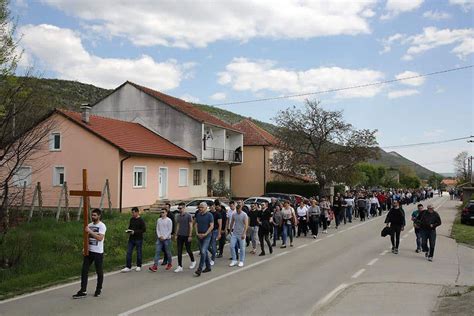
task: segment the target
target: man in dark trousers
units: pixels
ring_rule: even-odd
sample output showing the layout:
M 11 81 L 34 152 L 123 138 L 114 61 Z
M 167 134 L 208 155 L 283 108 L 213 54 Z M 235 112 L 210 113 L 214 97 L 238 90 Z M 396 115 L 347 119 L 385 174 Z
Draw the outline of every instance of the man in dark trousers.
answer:
M 418 215 L 417 220 L 416 220 L 420 225 L 422 240 L 422 251 L 425 252 L 425 256 L 429 262 L 433 260 L 433 258 L 436 239 L 436 227 L 441 226 L 441 220 L 439 215 L 434 209 L 431 203 L 424 212 Z M 428 246 L 428 240 L 430 245 Z
M 129 235 L 128 245 L 126 259 L 126 267 L 120 271 L 123 272 L 131 272 L 133 250 L 136 246 L 137 252 L 137 264 L 136 271 L 139 272 L 141 271 L 142 261 L 142 255 L 143 235 L 146 231 L 146 225 L 143 219 L 140 216 L 138 207 L 132 207 L 132 217 L 130 220 L 128 228 L 126 231 Z
M 77 293 L 73 295 L 74 299 L 86 298 L 87 294 L 88 274 L 90 265 L 94 262 L 97 275 L 97 283 L 94 297 L 100 297 L 104 278 L 103 269 L 104 240 L 106 231 L 106 225 L 101 220 L 101 209 L 94 209 L 91 213 L 92 222 L 85 228 L 85 232 L 88 233 L 89 245 L 89 252 L 88 256 L 84 256 L 81 275 L 81 288 Z
M 398 250 L 400 241 L 400 237 L 401 231 L 403 231 L 406 224 L 405 219 L 405 215 L 404 210 L 400 207 L 400 203 L 397 201 L 393 201 L 393 208 L 389 212 L 384 222 L 388 225 L 386 226 L 391 228 L 391 233 L 392 253 L 398 254 Z

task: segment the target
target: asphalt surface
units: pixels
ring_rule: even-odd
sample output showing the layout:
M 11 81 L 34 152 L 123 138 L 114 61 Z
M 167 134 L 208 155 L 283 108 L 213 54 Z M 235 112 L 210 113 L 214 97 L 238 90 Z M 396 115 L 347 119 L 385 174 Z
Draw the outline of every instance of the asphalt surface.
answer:
M 422 254 L 415 254 L 415 240 L 410 223 L 402 234 L 403 238 L 398 255 L 391 254 L 389 237 L 380 237 L 385 215 L 363 222 L 356 219 L 352 224 L 342 225 L 337 231 L 333 225 L 328 234 L 320 234 L 316 240 L 308 237 L 295 239 L 294 247 L 283 249 L 277 248 L 272 255 L 261 257 L 247 253 L 244 268 L 229 267 L 229 251 L 227 245 L 224 258 L 217 260 L 212 272 L 204 274 L 197 279 L 188 268 L 189 258 L 183 257 L 185 271 L 179 274 L 161 269 L 155 273 L 148 272 L 146 267 L 141 272 L 113 273 L 106 276 L 102 295 L 99 299 L 92 296 L 96 280 L 89 281 L 89 297 L 75 301 L 71 297 L 80 287 L 75 283 L 0 302 L 0 315 L 186 315 L 330 315 L 405 314 L 424 314 L 433 309 L 441 286 L 445 284 L 455 284 L 464 275 L 469 275 L 473 272 L 460 267 L 455 242 L 447 237 L 455 214 L 454 205 L 447 197 L 436 197 L 428 201 L 437 207 L 444 223 L 439 230 L 434 262 L 427 262 Z M 413 206 L 405 207 L 408 222 Z M 417 294 L 409 295 L 410 290 L 415 290 Z M 412 298 L 414 303 L 407 302 Z

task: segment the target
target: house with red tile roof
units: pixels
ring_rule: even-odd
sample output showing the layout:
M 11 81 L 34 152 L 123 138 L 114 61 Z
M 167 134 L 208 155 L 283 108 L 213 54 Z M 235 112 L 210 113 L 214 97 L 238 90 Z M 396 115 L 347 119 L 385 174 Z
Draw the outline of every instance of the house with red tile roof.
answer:
M 243 145 L 244 143 L 245 160 L 242 164 L 234 167 L 232 173 L 232 186 L 233 194 L 237 197 L 259 196 L 264 194 L 267 182 L 272 181 L 272 159 L 278 144 L 278 139 L 274 136 L 257 125 L 249 118 L 233 125 L 243 132 L 244 136 Z
M 221 120 L 183 100 L 128 81 L 115 89 L 107 96 L 95 103 L 92 108 L 92 113 L 103 116 L 130 122 L 138 122 L 195 156 L 195 160 L 191 162 L 192 166 L 189 174 L 190 190 L 192 196 L 206 196 L 211 194 L 211 184 L 219 182 L 230 188 L 231 184 L 231 173 L 234 167 L 243 163 L 243 134 L 239 129 Z M 159 195 L 159 199 L 165 199 L 168 197 Z
M 63 186 L 66 182 L 69 190 L 82 189 L 82 169 L 88 169 L 88 190 L 101 191 L 107 178 L 109 182 L 110 196 L 113 208 L 130 208 L 136 206 L 146 209 L 162 196 L 172 199 L 189 199 L 193 197 L 190 188 L 189 178 L 192 162 L 197 159 L 193 154 L 164 138 L 155 132 L 138 123 L 119 120 L 90 114 L 90 107 L 83 107 L 83 113 L 55 109 L 46 119 L 53 128 L 46 143 L 18 169 L 13 181 L 20 187 L 26 181 L 28 193 L 30 197 L 37 181 L 41 183 L 43 202 L 43 206 L 56 207 Z M 69 206 L 74 207 L 79 205 L 79 197 L 69 197 Z M 91 198 L 91 207 L 99 207 L 99 198 Z

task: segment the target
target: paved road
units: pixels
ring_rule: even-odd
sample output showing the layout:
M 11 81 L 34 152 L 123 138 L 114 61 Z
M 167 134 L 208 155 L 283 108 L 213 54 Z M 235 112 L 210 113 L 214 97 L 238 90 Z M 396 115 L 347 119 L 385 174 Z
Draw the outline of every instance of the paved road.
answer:
M 439 291 L 430 285 L 454 284 L 461 273 L 459 269 L 455 245 L 443 245 L 448 238 L 438 237 L 441 252 L 435 254 L 435 262 L 429 263 L 414 251 L 414 235 L 409 226 L 405 232 L 407 235 L 401 243 L 399 256 L 387 253 L 390 248 L 389 238 L 380 238 L 380 231 L 383 226 L 384 215 L 365 222 L 356 221 L 337 230 L 331 228 L 328 235 L 320 235 L 317 240 L 306 238 L 295 239 L 294 248 L 278 249 L 273 254 L 262 257 L 247 255 L 245 268 L 229 268 L 227 258 L 218 260 L 212 272 L 195 279 L 189 269 L 179 274 L 162 270 L 152 274 L 146 271 L 123 274 L 116 273 L 105 277 L 103 296 L 99 298 L 89 297 L 82 300 L 72 300 L 70 296 L 78 290 L 78 284 L 64 286 L 33 295 L 0 303 L 0 315 L 130 315 L 148 315 L 152 314 L 171 315 L 293 315 L 326 314 L 336 315 L 348 313 L 355 315 L 350 308 L 361 297 L 378 298 L 384 289 L 374 286 L 360 289 L 354 285 L 376 282 L 380 284 L 397 283 L 399 287 L 390 286 L 393 295 L 403 297 L 405 283 L 430 284 L 420 297 L 420 309 L 429 308 Z M 435 206 L 441 206 L 440 211 L 445 227 L 455 216 L 454 203 L 444 197 L 430 200 Z M 408 220 L 411 207 L 406 210 Z M 95 279 L 90 285 L 95 286 Z M 377 305 L 377 301 L 369 300 Z

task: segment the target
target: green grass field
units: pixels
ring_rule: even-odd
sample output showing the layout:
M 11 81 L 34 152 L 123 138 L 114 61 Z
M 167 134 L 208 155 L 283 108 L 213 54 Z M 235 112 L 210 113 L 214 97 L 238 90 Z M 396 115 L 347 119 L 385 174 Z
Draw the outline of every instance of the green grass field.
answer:
M 458 243 L 463 243 L 472 246 L 474 246 L 474 225 L 469 225 L 461 224 L 460 219 L 460 213 L 459 213 L 456 218 L 456 219 L 453 224 L 451 235 Z
M 23 224 L 18 227 L 11 229 L 5 237 L 5 242 L 0 250 L 0 259 L 9 258 L 9 262 L 16 262 L 10 267 L 0 267 L 0 300 L 5 298 L 79 278 L 82 264 L 82 222 L 57 223 L 54 219 L 45 218 L 45 219 Z M 105 242 L 104 271 L 115 270 L 124 266 L 127 246 L 128 236 L 124 231 L 128 226 L 130 215 L 116 214 L 105 215 L 103 221 L 107 227 Z M 147 262 L 154 257 L 156 236 L 155 229 L 158 214 L 144 214 L 143 217 L 147 225 L 147 232 L 144 237 L 143 252 L 143 261 Z M 193 249 L 197 249 L 197 241 L 193 240 Z M 173 242 L 173 255 L 177 248 Z M 134 252 L 133 262 L 136 262 L 136 252 Z M 92 274 L 95 268 L 91 267 Z

